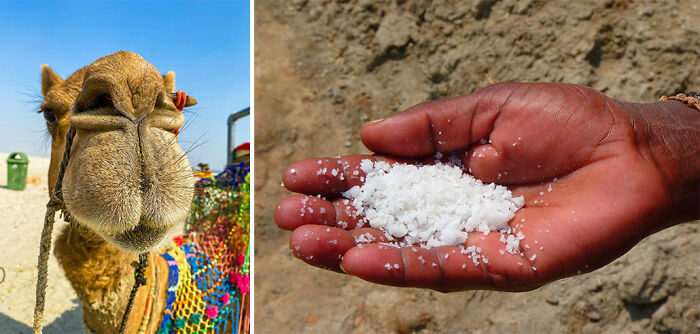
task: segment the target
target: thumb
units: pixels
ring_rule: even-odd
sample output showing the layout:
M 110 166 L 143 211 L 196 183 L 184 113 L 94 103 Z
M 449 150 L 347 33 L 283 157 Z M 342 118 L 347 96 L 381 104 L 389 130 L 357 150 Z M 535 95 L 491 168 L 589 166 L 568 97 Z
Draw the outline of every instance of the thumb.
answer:
M 493 128 L 493 124 L 503 104 L 509 96 L 520 84 L 504 83 L 490 86 L 474 93 L 463 96 L 419 104 L 386 119 L 367 123 L 361 131 L 361 137 L 364 145 L 373 152 L 381 154 L 408 157 L 417 157 L 466 148 L 471 144 L 488 137 Z

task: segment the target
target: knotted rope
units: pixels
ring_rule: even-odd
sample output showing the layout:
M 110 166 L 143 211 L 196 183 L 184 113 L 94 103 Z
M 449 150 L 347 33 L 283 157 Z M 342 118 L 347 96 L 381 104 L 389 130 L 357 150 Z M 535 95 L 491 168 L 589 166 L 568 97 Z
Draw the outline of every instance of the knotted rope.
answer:
M 120 334 L 124 332 L 128 318 L 132 308 L 135 297 L 139 287 L 146 284 L 147 282 L 145 275 L 145 271 L 148 265 L 148 252 L 147 252 L 140 254 L 138 262 L 134 261 L 132 265 L 135 269 L 134 275 L 135 281 L 130 294 L 126 309 L 121 322 L 119 330 Z
M 70 221 L 69 215 L 65 209 L 65 205 L 63 200 L 62 187 L 63 176 L 70 157 L 70 152 L 75 132 L 75 128 L 71 125 L 66 135 L 66 140 L 64 154 L 62 158 L 55 186 L 53 191 L 52 196 L 46 206 L 47 208 L 40 243 L 40 252 L 38 258 L 38 278 L 37 282 L 33 329 L 35 334 L 42 333 L 42 324 L 48 275 L 48 258 L 51 247 L 51 237 L 55 219 L 55 213 L 61 210 L 65 221 Z

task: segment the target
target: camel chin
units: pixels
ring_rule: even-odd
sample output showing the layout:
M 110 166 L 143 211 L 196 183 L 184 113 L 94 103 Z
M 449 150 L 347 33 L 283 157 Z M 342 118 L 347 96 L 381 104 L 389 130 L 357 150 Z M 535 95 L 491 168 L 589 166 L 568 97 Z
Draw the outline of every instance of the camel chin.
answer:
M 147 226 L 143 224 L 140 224 L 132 230 L 112 235 L 103 236 L 107 241 L 126 252 L 137 253 L 143 253 L 155 249 L 166 237 L 167 228 L 156 228 Z

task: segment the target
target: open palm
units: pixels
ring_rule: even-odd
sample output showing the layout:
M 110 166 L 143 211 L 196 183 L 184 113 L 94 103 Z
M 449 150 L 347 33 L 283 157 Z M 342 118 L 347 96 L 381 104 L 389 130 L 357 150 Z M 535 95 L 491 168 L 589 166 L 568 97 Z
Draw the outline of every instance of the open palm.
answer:
M 625 252 L 645 236 L 657 230 L 662 216 L 668 211 L 670 198 L 663 176 L 636 139 L 633 123 L 624 104 L 586 87 L 564 84 L 507 84 L 490 86 L 470 95 L 422 104 L 384 120 L 367 124 L 362 131 L 363 144 L 378 155 L 302 160 L 288 167 L 282 180 L 289 190 L 303 194 L 287 197 L 277 207 L 274 220 L 282 228 L 294 231 L 290 239 L 290 248 L 295 255 L 311 265 L 348 273 L 372 282 L 391 285 L 423 287 L 446 291 L 470 289 L 529 290 L 556 279 L 596 269 L 608 263 Z M 465 245 L 431 248 L 411 247 L 398 248 L 382 244 L 384 234 L 376 229 L 356 226 L 359 218 L 348 214 L 348 202 L 341 197 L 342 192 L 362 182 L 364 174 L 359 168 L 360 161 L 367 158 L 412 163 L 425 160 L 438 152 L 456 152 L 473 175 L 480 180 L 505 185 L 517 196 L 524 195 L 525 205 L 508 224 L 523 232 L 519 254 L 504 252 L 505 246 L 498 233 L 470 233 Z M 467 245 L 480 248 L 481 261 L 473 261 L 473 253 L 459 252 Z M 317 173 L 325 167 L 326 173 Z

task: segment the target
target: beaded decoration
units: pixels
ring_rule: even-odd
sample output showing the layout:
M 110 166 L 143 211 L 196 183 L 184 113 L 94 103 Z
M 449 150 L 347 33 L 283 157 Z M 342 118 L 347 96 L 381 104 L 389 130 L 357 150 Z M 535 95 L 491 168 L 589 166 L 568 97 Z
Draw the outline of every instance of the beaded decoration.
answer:
M 195 187 L 195 195 L 190 215 L 186 223 L 184 234 L 174 238 L 170 246 L 160 254 L 167 262 L 169 267 L 169 276 L 166 303 L 162 322 L 157 333 L 224 333 L 228 327 L 235 333 L 249 333 L 249 249 L 250 193 L 249 164 L 244 162 L 228 168 L 223 172 L 215 176 L 207 176 L 198 180 Z

